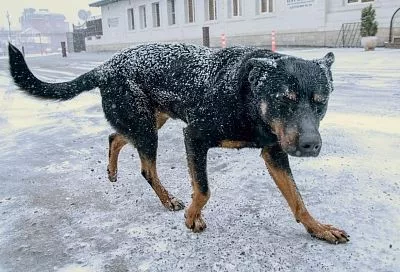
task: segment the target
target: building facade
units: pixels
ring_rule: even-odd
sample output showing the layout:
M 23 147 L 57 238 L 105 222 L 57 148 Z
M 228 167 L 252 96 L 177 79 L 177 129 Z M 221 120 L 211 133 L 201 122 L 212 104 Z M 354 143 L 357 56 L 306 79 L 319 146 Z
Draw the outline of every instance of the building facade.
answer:
M 372 3 L 377 13 L 379 46 L 388 40 L 390 20 L 392 15 L 400 5 L 399 0 L 102 0 L 94 2 L 89 6 L 101 8 L 103 31 L 101 38 L 86 41 L 88 51 L 105 50 L 116 50 L 136 44 L 152 42 L 174 42 L 178 41 L 202 44 L 202 27 L 209 27 L 211 47 L 221 47 L 221 34 L 225 35 L 227 45 L 249 45 L 271 47 L 271 32 L 276 31 L 276 42 L 278 46 L 336 46 L 345 36 L 358 31 L 348 28 L 349 33 L 341 32 L 343 24 L 360 23 L 361 9 Z
M 66 41 L 66 33 L 69 28 L 68 22 L 65 21 L 66 19 L 64 15 L 50 12 L 46 9 L 42 9 L 36 10 L 32 8 L 24 9 L 24 10 L 19 20 L 21 24 L 21 33 L 17 40 L 24 47 L 27 52 L 32 53 L 55 50 L 60 49 L 60 41 Z

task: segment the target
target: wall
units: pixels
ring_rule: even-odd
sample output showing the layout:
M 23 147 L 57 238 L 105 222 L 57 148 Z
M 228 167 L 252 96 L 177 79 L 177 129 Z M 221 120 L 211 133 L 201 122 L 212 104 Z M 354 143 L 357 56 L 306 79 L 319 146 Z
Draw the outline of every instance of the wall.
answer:
M 176 0 L 176 16 L 177 24 L 173 26 L 168 26 L 166 0 L 159 0 L 161 15 L 161 28 L 152 28 L 151 3 L 157 1 L 135 0 L 125 0 L 102 7 L 103 27 L 104 35 L 99 39 L 87 41 L 87 50 L 114 50 L 140 43 L 181 41 L 202 44 L 202 26 L 210 26 L 210 41 L 212 47 L 220 47 L 220 34 L 225 33 L 228 45 L 236 44 L 262 46 L 271 46 L 271 30 L 277 30 L 277 44 L 281 46 L 334 46 L 341 27 L 343 23 L 360 21 L 361 9 L 369 4 L 347 4 L 347 0 L 296 0 L 294 4 L 288 4 L 288 0 L 275 0 L 275 11 L 269 14 L 257 15 L 257 9 L 256 1 L 250 0 L 243 0 L 243 16 L 235 18 L 228 18 L 227 11 L 227 0 L 217 0 L 217 11 L 218 19 L 214 21 L 205 21 L 205 11 L 204 0 L 196 0 L 196 22 L 190 24 L 184 23 L 184 0 Z M 388 39 L 388 28 L 391 15 L 398 5 L 398 0 L 375 0 L 374 5 L 377 10 L 377 17 L 379 24 L 378 36 L 381 44 Z M 146 5 L 148 28 L 144 30 L 139 29 L 139 5 Z M 132 7 L 135 9 L 136 30 L 128 30 L 128 24 L 127 9 Z M 118 26 L 113 27 L 108 25 L 108 18 L 119 18 Z

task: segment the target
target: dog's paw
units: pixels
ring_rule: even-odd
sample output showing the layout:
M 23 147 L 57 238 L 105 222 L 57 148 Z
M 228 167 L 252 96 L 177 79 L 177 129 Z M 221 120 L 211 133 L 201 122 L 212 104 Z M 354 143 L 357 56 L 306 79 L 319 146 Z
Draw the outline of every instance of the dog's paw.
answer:
M 111 171 L 110 172 L 109 167 L 107 167 L 108 178 L 110 182 L 116 182 L 117 180 L 117 170 L 113 171 Z
M 207 228 L 205 227 L 207 227 L 205 222 L 201 215 L 202 214 L 195 216 L 189 216 L 187 210 L 185 213 L 185 223 L 186 227 L 196 233 L 201 232 Z
M 169 201 L 167 201 L 164 205 L 168 210 L 173 211 L 178 211 L 184 209 L 185 207 L 184 203 L 182 201 L 175 197 L 170 197 Z
M 318 223 L 314 228 L 308 230 L 311 235 L 312 236 L 319 239 L 324 240 L 330 243 L 334 244 L 345 243 L 349 241 L 349 235 L 343 230 L 336 228 L 331 225 L 327 225 Z

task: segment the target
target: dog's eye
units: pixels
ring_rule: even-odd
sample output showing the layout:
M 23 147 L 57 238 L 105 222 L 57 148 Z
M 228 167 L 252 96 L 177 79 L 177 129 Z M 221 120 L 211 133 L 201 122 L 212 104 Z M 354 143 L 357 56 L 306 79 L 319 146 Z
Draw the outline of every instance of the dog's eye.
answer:
M 296 103 L 297 101 L 297 95 L 293 92 L 284 92 L 286 93 L 282 93 L 276 94 L 275 98 L 279 101 L 281 102 L 290 103 Z
M 328 100 L 328 97 L 317 94 L 315 94 L 313 98 L 313 100 L 315 103 L 322 104 L 327 104 Z

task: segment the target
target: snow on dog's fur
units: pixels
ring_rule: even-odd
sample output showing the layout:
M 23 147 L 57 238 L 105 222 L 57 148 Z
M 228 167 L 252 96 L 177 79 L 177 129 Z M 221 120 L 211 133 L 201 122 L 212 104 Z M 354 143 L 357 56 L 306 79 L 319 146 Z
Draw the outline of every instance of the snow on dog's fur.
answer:
M 156 169 L 158 135 L 157 130 L 170 118 L 178 118 L 187 124 L 184 133 L 189 170 L 193 188 L 192 202 L 185 214 L 187 227 L 196 232 L 203 231 L 206 225 L 200 212 L 210 197 L 207 175 L 207 153 L 210 148 L 218 147 L 237 148 L 260 148 L 262 156 L 271 175 L 286 199 L 297 221 L 302 223 L 312 235 L 332 243 L 347 242 L 349 237 L 345 232 L 329 225 L 320 224 L 308 212 L 297 189 L 289 166 L 288 155 L 306 157 L 319 155 L 322 142 L 318 130 L 320 121 L 326 113 L 329 96 L 333 89 L 330 67 L 334 60 L 333 53 L 328 53 L 324 58 L 310 61 L 251 47 L 234 47 L 214 51 L 204 47 L 184 44 L 148 44 L 126 49 L 116 54 L 108 61 L 89 72 L 71 81 L 62 83 L 46 83 L 36 78 L 29 70 L 21 53 L 9 44 L 10 71 L 15 83 L 26 92 L 40 98 L 68 100 L 85 91 L 99 87 L 105 116 L 118 133 L 110 135 L 109 174 L 110 180 L 116 181 L 118 154 L 122 147 L 129 142 L 135 146 L 140 156 L 142 174 L 152 187 L 164 206 L 171 210 L 179 210 L 184 207 L 183 203 L 168 192 L 159 181 Z

